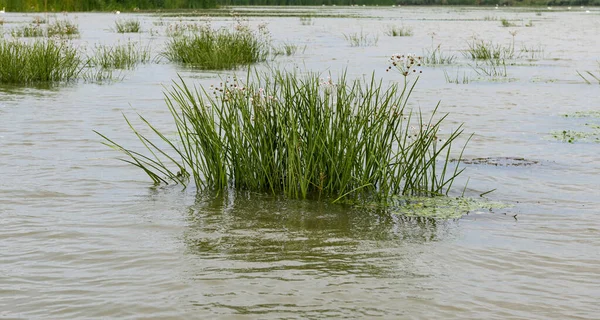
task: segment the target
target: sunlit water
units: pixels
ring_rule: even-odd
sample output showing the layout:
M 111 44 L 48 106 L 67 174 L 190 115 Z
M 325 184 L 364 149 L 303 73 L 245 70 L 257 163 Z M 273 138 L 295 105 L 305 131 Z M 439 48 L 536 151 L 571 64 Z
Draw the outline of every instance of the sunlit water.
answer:
M 103 145 L 93 129 L 129 146 L 136 143 L 121 115 L 141 114 L 172 134 L 170 116 L 163 100 L 163 88 L 179 75 L 200 85 L 218 84 L 220 74 L 190 70 L 167 63 L 149 64 L 124 73 L 125 81 L 104 85 L 79 83 L 47 89 L 2 86 L 0 95 L 0 318 L 48 319 L 97 318 L 189 319 L 194 318 L 349 318 L 595 319 L 600 310 L 600 144 L 558 142 L 549 135 L 554 130 L 577 129 L 577 124 L 597 120 L 564 118 L 563 114 L 600 108 L 600 86 L 585 84 L 575 71 L 596 70 L 600 45 L 600 11 L 586 8 L 560 12 L 543 8 L 541 16 L 530 10 L 479 8 L 330 8 L 312 10 L 335 14 L 352 14 L 361 18 L 313 18 L 313 25 L 302 25 L 299 18 L 250 18 L 251 25 L 267 22 L 275 42 L 292 42 L 307 47 L 303 54 L 276 58 L 270 65 L 336 74 L 346 69 L 350 77 L 370 76 L 372 72 L 388 81 L 401 81 L 400 73 L 385 73 L 389 54 L 416 52 L 439 45 L 460 59 L 446 71 L 477 78 L 460 53 L 472 35 L 506 44 L 513 40 L 509 31 L 517 30 L 516 45 L 544 47 L 544 58 L 508 67 L 510 81 L 476 81 L 459 85 L 446 83 L 442 68 L 426 67 L 411 101 L 427 113 L 441 100 L 441 112 L 449 112 L 448 130 L 464 122 L 466 132 L 475 133 L 464 156 L 468 157 L 521 157 L 538 163 L 528 166 L 469 165 L 458 183 L 462 187 L 470 177 L 466 193 L 471 196 L 496 188 L 488 197 L 514 206 L 492 212 L 474 212 L 457 221 L 427 221 L 386 216 L 327 203 L 280 200 L 254 194 L 219 196 L 183 191 L 179 186 L 153 189 L 141 171 L 118 160 L 119 154 Z M 164 45 L 166 25 L 180 19 L 140 15 L 145 34 L 118 35 L 110 31 L 117 16 L 108 14 L 68 14 L 80 27 L 82 37 L 74 42 L 81 46 L 132 40 L 150 43 L 156 55 Z M 380 37 L 376 47 L 350 47 L 342 35 L 362 31 Z M 388 24 L 412 26 L 415 36 L 391 38 L 382 34 Z M 34 15 L 4 14 L 5 30 L 32 19 Z M 519 27 L 501 28 L 499 18 L 511 19 Z M 212 18 L 213 25 L 231 25 L 231 18 Z M 184 18 L 184 22 L 198 22 L 200 18 Z M 534 27 L 522 27 L 531 20 Z

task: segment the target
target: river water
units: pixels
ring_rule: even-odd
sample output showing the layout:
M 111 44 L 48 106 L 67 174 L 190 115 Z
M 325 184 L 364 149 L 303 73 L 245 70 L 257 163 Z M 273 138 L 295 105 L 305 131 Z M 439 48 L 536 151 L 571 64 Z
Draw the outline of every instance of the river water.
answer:
M 565 143 L 551 138 L 552 131 L 576 129 L 585 123 L 600 123 L 596 118 L 570 118 L 562 115 L 600 109 L 600 86 L 585 84 L 576 71 L 597 70 L 600 48 L 600 10 L 576 7 L 571 10 L 437 7 L 339 8 L 309 8 L 317 14 L 347 14 L 345 18 L 314 17 L 310 25 L 303 25 L 297 17 L 252 17 L 249 22 L 252 26 L 267 22 L 274 41 L 306 45 L 306 51 L 290 57 L 279 57 L 268 63 L 282 67 L 334 73 L 346 69 L 352 78 L 374 73 L 386 81 L 400 81 L 399 73 L 385 72 L 389 54 L 419 52 L 434 45 L 458 56 L 457 63 L 444 69 L 450 74 L 466 74 L 473 80 L 467 84 L 446 83 L 442 67 L 426 67 L 410 103 L 428 112 L 441 100 L 441 112 L 449 112 L 448 127 L 464 123 L 466 132 L 475 133 L 465 153 L 465 158 L 516 157 L 528 160 L 530 165 L 514 166 L 510 162 L 469 164 L 457 184 L 463 186 L 469 178 L 466 194 L 473 197 L 494 188 L 487 198 L 512 205 L 492 212 L 472 212 L 459 220 L 438 221 L 379 216 L 373 213 L 325 203 L 283 200 L 257 194 L 211 195 L 174 187 L 153 188 L 141 171 L 116 159 L 121 155 L 102 145 L 94 129 L 130 147 L 136 143 L 121 115 L 142 114 L 161 129 L 173 133 L 162 90 L 178 75 L 199 85 L 219 83 L 219 73 L 197 71 L 163 62 L 148 64 L 124 73 L 124 80 L 113 84 L 76 83 L 52 88 L 0 87 L 0 319 L 68 319 L 91 318 L 145 319 L 366 318 L 415 319 L 598 319 L 600 308 L 600 144 L 587 142 Z M 166 42 L 165 27 L 181 18 L 138 15 L 145 33 L 121 35 L 109 31 L 116 19 L 127 15 L 69 13 L 66 17 L 78 23 L 82 37 L 73 41 L 80 46 L 131 40 L 150 45 L 156 55 Z M 521 60 L 507 67 L 508 79 L 479 79 L 460 52 L 473 35 L 507 45 L 516 29 L 515 46 L 543 47 L 543 59 Z M 350 47 L 342 35 L 361 31 L 380 37 L 377 46 Z M 387 37 L 383 32 L 389 24 L 412 27 L 413 37 Z M 5 30 L 32 19 L 34 15 L 5 13 Z M 232 18 L 212 18 L 213 25 L 229 25 Z M 516 27 L 501 27 L 500 18 L 509 19 Z M 200 18 L 186 18 L 183 22 L 198 22 Z

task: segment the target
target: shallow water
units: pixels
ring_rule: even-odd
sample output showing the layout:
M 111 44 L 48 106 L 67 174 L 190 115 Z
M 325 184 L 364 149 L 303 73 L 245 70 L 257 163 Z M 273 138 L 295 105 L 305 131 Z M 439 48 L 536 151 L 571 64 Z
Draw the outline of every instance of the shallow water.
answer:
M 129 146 L 136 142 L 121 116 L 141 113 L 162 129 L 171 130 L 169 115 L 161 93 L 178 74 L 203 86 L 219 82 L 218 73 L 194 71 L 162 62 L 127 71 L 123 82 L 103 85 L 79 83 L 48 89 L 0 87 L 0 318 L 158 318 L 162 319 L 215 318 L 404 318 L 543 319 L 552 318 L 591 319 L 598 318 L 600 293 L 600 143 L 561 143 L 550 138 L 553 130 L 577 129 L 576 123 L 600 121 L 564 118 L 563 114 L 600 108 L 600 87 L 583 83 L 575 70 L 595 70 L 600 48 L 600 10 L 576 8 L 570 11 L 513 9 L 435 7 L 427 8 L 325 8 L 323 12 L 355 15 L 361 18 L 313 18 L 314 25 L 301 25 L 299 18 L 249 18 L 252 26 L 266 21 L 275 42 L 290 41 L 307 47 L 303 54 L 275 59 L 271 64 L 298 69 L 337 73 L 345 68 L 353 78 L 373 73 L 390 81 L 400 80 L 399 73 L 385 73 L 389 54 L 419 52 L 433 44 L 458 55 L 460 61 L 446 70 L 476 77 L 459 52 L 473 35 L 507 44 L 512 39 L 509 31 L 517 30 L 516 45 L 544 46 L 544 58 L 508 67 L 510 81 L 477 80 L 465 85 L 446 84 L 442 68 L 426 67 L 412 99 L 413 106 L 429 111 L 441 100 L 441 111 L 450 113 L 448 127 L 464 122 L 466 131 L 476 133 L 466 151 L 466 158 L 521 157 L 537 163 L 527 166 L 469 164 L 458 185 L 470 178 L 466 194 L 474 196 L 496 187 L 488 197 L 514 206 L 492 212 L 475 212 L 453 222 L 388 217 L 342 206 L 302 201 L 285 201 L 255 194 L 241 194 L 224 197 L 183 191 L 178 187 L 152 188 L 143 173 L 117 160 L 120 155 L 102 144 L 94 129 Z M 69 14 L 79 25 L 83 37 L 74 41 L 82 46 L 131 40 L 151 43 L 155 54 L 163 47 L 165 26 L 179 18 L 162 18 L 166 25 L 154 26 L 160 17 L 140 15 L 145 34 L 117 35 L 109 30 L 117 16 L 106 14 Z M 342 34 L 362 31 L 380 36 L 377 47 L 349 47 Z M 388 24 L 402 24 L 414 28 L 414 37 L 392 38 L 382 34 Z M 6 13 L 4 29 L 32 19 L 33 15 Z M 499 20 L 486 22 L 485 17 L 506 18 L 521 26 L 532 19 L 533 27 L 501 28 Z M 229 25 L 231 18 L 213 18 L 214 25 Z

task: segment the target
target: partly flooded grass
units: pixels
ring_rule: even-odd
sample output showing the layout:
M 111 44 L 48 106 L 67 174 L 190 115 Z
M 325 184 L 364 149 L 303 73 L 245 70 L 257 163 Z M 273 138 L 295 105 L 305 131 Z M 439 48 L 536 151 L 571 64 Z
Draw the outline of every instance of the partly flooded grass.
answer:
M 414 34 L 413 30 L 411 27 L 401 26 L 389 25 L 391 26 L 388 26 L 384 33 L 388 36 L 396 37 L 400 37 L 411 36 Z
M 47 30 L 47 37 L 73 37 L 79 35 L 79 29 L 78 25 L 68 20 L 56 20 L 48 25 Z
M 114 30 L 118 33 L 136 33 L 141 32 L 141 24 L 139 20 L 135 19 L 124 19 L 122 20 L 116 20 L 115 22 L 115 26 Z
M 19 37 L 73 37 L 79 35 L 79 30 L 76 24 L 67 20 L 57 20 L 45 26 L 45 20 L 41 22 L 36 22 L 39 20 L 34 20 L 34 23 L 12 28 L 10 32 L 12 37 L 18 38 Z
M 348 44 L 353 47 L 376 46 L 379 39 L 377 35 L 366 33 L 362 30 L 360 32 L 345 34 L 343 35 Z
M 143 46 L 138 43 L 130 42 L 124 44 L 118 44 L 114 46 L 103 45 L 99 45 L 95 47 L 94 55 L 89 60 L 92 65 L 105 69 L 132 69 L 140 63 L 148 63 L 151 59 L 151 51 L 149 46 Z
M 233 30 L 227 29 L 220 29 L 216 30 L 209 28 L 201 28 L 197 32 L 180 35 L 172 37 L 167 43 L 167 47 L 162 55 L 171 61 L 186 64 L 202 69 L 218 70 L 225 69 L 232 69 L 242 66 L 266 60 L 270 49 L 270 39 L 263 30 L 254 31 L 250 30 L 247 26 L 238 24 Z
M 462 133 L 461 126 L 442 137 L 440 130 L 446 116 L 437 116 L 435 111 L 429 116 L 409 110 L 406 106 L 414 85 L 402 86 L 396 83 L 386 87 L 376 79 L 349 81 L 344 77 L 324 80 L 317 74 L 302 76 L 294 73 L 274 71 L 270 73 L 251 74 L 245 82 L 232 78 L 210 88 L 190 88 L 183 82 L 175 84 L 167 94 L 167 104 L 174 119 L 179 137 L 178 141 L 172 141 L 142 118 L 158 136 L 158 141 L 154 142 L 142 135 L 127 121 L 150 154 L 146 155 L 124 147 L 105 137 L 108 145 L 122 152 L 129 157 L 126 161 L 142 169 L 156 183 L 187 183 L 190 176 L 198 187 L 219 190 L 235 189 L 286 195 L 290 198 L 357 198 L 364 196 L 384 199 L 394 195 L 440 195 L 449 192 L 455 177 L 462 172 L 457 165 L 449 165 L 453 143 Z M 159 142 L 169 147 L 157 147 Z
M 63 82 L 77 79 L 83 69 L 84 63 L 80 58 L 76 49 L 69 44 L 61 41 L 45 40 L 37 40 L 28 43 L 17 40 L 6 40 L 2 39 L 0 42 L 0 83 L 28 84 L 42 82 Z

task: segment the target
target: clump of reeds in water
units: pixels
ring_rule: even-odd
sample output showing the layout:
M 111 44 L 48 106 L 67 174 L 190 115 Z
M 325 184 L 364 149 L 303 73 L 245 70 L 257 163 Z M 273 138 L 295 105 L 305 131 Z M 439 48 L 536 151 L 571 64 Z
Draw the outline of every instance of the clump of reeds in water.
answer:
M 12 37 L 16 38 L 21 37 L 41 37 L 45 36 L 45 33 L 43 28 L 38 24 L 29 24 L 22 26 L 13 28 L 10 32 Z
M 514 36 L 512 44 L 506 45 L 496 44 L 491 41 L 485 41 L 481 39 L 472 39 L 468 44 L 468 50 L 463 51 L 463 55 L 468 58 L 475 60 L 496 60 L 513 59 L 515 55 Z
M 358 33 L 342 34 L 350 46 L 354 47 L 373 46 L 377 45 L 379 39 L 377 35 L 373 35 L 366 33 L 362 30 Z
M 392 26 L 388 26 L 387 30 L 385 32 L 386 35 L 394 37 L 412 36 L 413 34 L 413 29 L 409 27 L 402 26 L 398 26 L 390 25 Z
M 57 20 L 47 25 L 47 37 L 73 37 L 79 35 L 79 29 L 78 25 L 68 20 Z
M 126 19 L 122 20 L 116 20 L 115 23 L 115 31 L 119 33 L 137 33 L 141 31 L 141 24 L 139 20 L 135 19 Z
M 357 199 L 362 197 L 383 199 L 395 195 L 436 195 L 448 193 L 456 176 L 463 171 L 450 163 L 450 153 L 454 142 L 462 132 L 461 125 L 442 139 L 441 128 L 446 116 L 437 117 L 435 108 L 432 115 L 427 117 L 420 112 L 408 110 L 407 103 L 415 82 L 396 83 L 386 86 L 373 77 L 366 80 L 348 80 L 344 74 L 336 79 L 322 79 L 319 74 L 299 75 L 293 72 L 273 71 L 268 73 L 249 73 L 245 82 L 233 77 L 209 88 L 191 87 L 183 81 L 175 83 L 166 94 L 166 102 L 175 122 L 178 139 L 173 141 L 142 117 L 141 119 L 158 137 L 154 141 L 136 130 L 128 119 L 127 122 L 146 148 L 146 154 L 126 148 L 104 136 L 107 144 L 129 156 L 123 160 L 140 168 L 156 183 L 188 183 L 190 177 L 198 188 L 222 191 L 233 189 L 286 195 L 291 198 Z
M 172 37 L 167 43 L 167 47 L 162 55 L 171 61 L 181 63 L 188 64 L 201 69 L 210 69 L 214 70 L 227 69 L 232 69 L 242 66 L 266 60 L 269 53 L 271 43 L 269 35 L 265 25 L 261 25 L 257 31 L 253 31 L 246 25 L 238 23 L 234 29 L 221 28 L 216 30 L 209 27 L 203 27 L 192 33 L 186 33 Z
M 12 40 L 0 39 L 0 83 L 6 83 L 25 84 L 43 82 L 61 82 L 75 80 L 79 75 L 83 69 L 84 63 L 80 58 L 77 50 L 70 45 L 64 42 L 47 39 L 30 42 L 22 42 L 18 40 Z
M 118 44 L 114 46 L 104 45 L 99 45 L 95 47 L 94 53 L 89 60 L 91 65 L 93 65 L 102 69 L 132 69 L 139 64 L 149 62 L 151 58 L 149 46 L 143 46 L 134 42 L 129 42 L 125 44 Z

